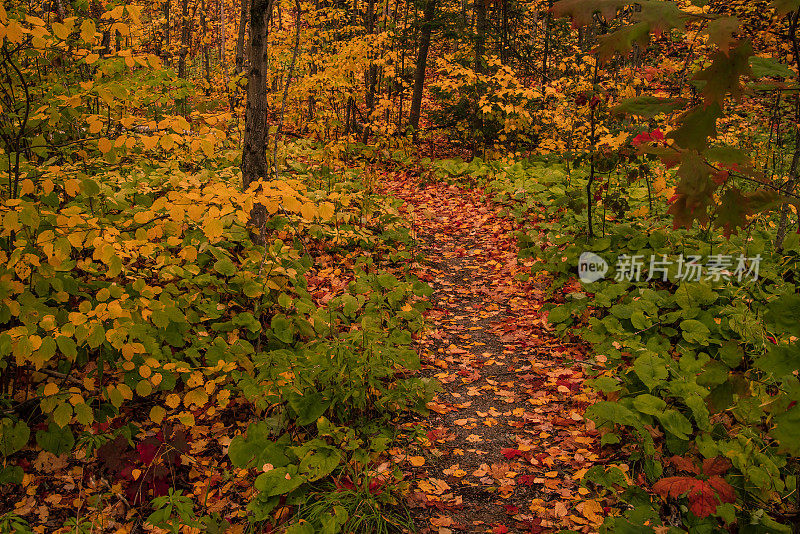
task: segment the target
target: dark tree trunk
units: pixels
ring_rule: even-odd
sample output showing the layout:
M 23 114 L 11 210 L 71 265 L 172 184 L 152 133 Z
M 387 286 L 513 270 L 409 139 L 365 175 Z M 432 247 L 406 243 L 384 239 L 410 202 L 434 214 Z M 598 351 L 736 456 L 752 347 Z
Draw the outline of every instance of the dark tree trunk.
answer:
M 209 44 L 205 38 L 202 39 L 203 45 L 203 58 L 206 86 L 204 89 L 206 95 L 210 94 L 211 82 L 210 55 Z M 207 7 L 206 0 L 202 0 L 201 9 L 202 10 L 201 17 L 201 25 L 204 37 L 208 31 L 207 14 Z
M 412 127 L 413 135 L 413 141 L 417 143 L 422 98 L 422 94 L 424 86 L 425 76 L 433 22 L 435 16 L 436 0 L 427 0 L 424 10 L 423 22 L 420 34 L 416 67 L 409 120 Z
M 181 49 L 179 54 L 178 75 L 181 79 L 186 77 L 186 57 L 188 54 L 189 32 L 189 5 L 188 0 L 183 0 L 182 5 L 181 36 Z
M 165 20 L 163 30 L 164 35 L 163 60 L 169 67 L 171 55 L 170 44 L 171 44 L 170 37 L 170 6 L 171 0 L 165 0 L 163 7 Z
M 366 145 L 369 139 L 370 131 L 371 116 L 374 109 L 375 93 L 377 77 L 377 67 L 371 60 L 369 68 L 365 71 L 365 82 L 366 88 L 365 101 L 367 117 L 367 123 L 363 131 L 362 141 Z M 375 0 L 368 0 L 366 19 L 366 30 L 369 35 L 373 34 L 375 27 Z
M 248 22 L 247 15 L 248 0 L 241 0 L 241 9 L 238 32 L 235 61 L 236 71 L 237 74 L 242 74 L 244 66 L 245 46 L 247 31 L 247 26 Z
M 475 42 L 475 68 L 476 72 L 481 73 L 483 72 L 483 58 L 485 45 L 486 23 L 486 7 L 485 0 L 475 0 L 476 35 Z
M 268 111 L 267 92 L 267 18 L 272 6 L 273 0 L 252 0 L 250 11 L 250 22 L 251 34 L 249 54 L 249 72 L 247 86 L 247 97 L 245 115 L 245 129 L 243 141 L 242 168 L 243 185 L 246 190 L 253 182 L 267 178 L 267 164 L 266 153 L 268 138 L 267 115 Z M 263 222 L 263 210 L 254 210 L 253 221 L 258 226 Z

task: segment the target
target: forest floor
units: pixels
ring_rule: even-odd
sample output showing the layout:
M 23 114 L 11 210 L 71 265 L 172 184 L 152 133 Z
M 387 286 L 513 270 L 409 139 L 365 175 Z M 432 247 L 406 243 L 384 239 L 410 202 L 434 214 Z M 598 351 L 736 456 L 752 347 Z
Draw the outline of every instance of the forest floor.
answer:
M 434 289 L 426 319 L 431 328 L 419 344 L 424 376 L 436 377 L 444 389 L 430 404 L 431 416 L 417 420 L 426 436 L 415 450 L 406 451 L 406 469 L 412 484 L 410 502 L 417 528 L 423 533 L 478 532 L 541 532 L 569 528 L 585 532 L 596 531 L 605 507 L 579 484 L 585 471 L 600 461 L 599 436 L 592 422 L 583 418 L 584 409 L 596 400 L 594 394 L 583 386 L 585 346 L 554 338 L 541 308 L 548 298 L 546 280 L 540 277 L 520 282 L 518 275 L 531 272 L 529 266 L 519 259 L 514 232 L 517 223 L 502 214 L 503 207 L 492 203 L 485 192 L 439 183 L 426 186 L 398 176 L 383 183 L 388 193 L 404 200 L 403 209 L 414 225 L 423 261 L 414 268 Z

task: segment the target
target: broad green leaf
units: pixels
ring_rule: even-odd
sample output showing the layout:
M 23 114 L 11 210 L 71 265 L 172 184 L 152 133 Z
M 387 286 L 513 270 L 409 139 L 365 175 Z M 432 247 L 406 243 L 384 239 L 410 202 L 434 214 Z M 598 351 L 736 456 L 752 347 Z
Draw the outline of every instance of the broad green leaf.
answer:
M 0 455 L 7 457 L 22 449 L 27 443 L 30 436 L 30 429 L 24 421 L 19 421 L 15 423 L 10 418 L 3 418 L 0 422 Z
M 666 360 L 654 353 L 645 353 L 637 358 L 634 362 L 633 367 L 634 371 L 639 378 L 651 391 L 663 382 L 667 378 L 669 374 L 666 367 Z
M 686 102 L 684 99 L 663 98 L 647 95 L 634 98 L 626 99 L 612 109 L 613 113 L 622 113 L 640 116 L 647 119 L 652 118 L 660 114 L 667 114 L 682 108 Z
M 785 78 L 792 78 L 796 77 L 795 72 L 786 65 L 773 58 L 754 56 L 750 58 L 750 65 L 752 72 L 754 78 L 770 77 Z
M 50 422 L 47 430 L 39 430 L 36 434 L 36 441 L 41 448 L 56 455 L 60 455 L 65 453 L 71 451 L 75 443 L 74 436 L 69 426 L 61 427 L 54 422 Z
M 290 465 L 283 467 L 278 467 L 261 474 L 256 479 L 254 485 L 257 490 L 261 493 L 260 497 L 268 497 L 287 494 L 307 481 L 305 477 L 299 473 L 297 465 Z

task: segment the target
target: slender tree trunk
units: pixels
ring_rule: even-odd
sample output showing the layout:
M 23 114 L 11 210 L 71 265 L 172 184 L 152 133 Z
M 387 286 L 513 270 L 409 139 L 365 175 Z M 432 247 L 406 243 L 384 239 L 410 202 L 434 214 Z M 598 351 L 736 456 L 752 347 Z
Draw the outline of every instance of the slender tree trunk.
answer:
M 405 95 L 405 66 L 406 50 L 405 41 L 408 31 L 408 18 L 411 1 L 407 0 L 405 2 L 405 8 L 401 48 L 400 71 L 400 75 L 398 87 L 399 96 L 398 117 L 398 130 L 402 132 L 403 116 L 403 107 Z
M 163 6 L 165 20 L 163 29 L 164 37 L 163 59 L 166 65 L 170 64 L 171 53 L 170 46 L 171 46 L 170 35 L 171 24 L 170 17 L 170 8 L 171 0 L 165 0 Z
M 367 123 L 363 131 L 362 142 L 366 145 L 369 139 L 370 131 L 371 116 L 374 109 L 375 94 L 377 74 L 377 65 L 371 60 L 370 64 L 365 73 L 365 82 L 366 88 L 365 101 L 367 117 Z M 375 29 L 375 0 L 368 0 L 366 19 L 366 26 L 367 34 L 372 35 Z M 370 59 L 373 55 L 370 50 Z
M 206 95 L 210 94 L 211 84 L 210 53 L 208 40 L 206 36 L 208 35 L 207 8 L 206 0 L 202 0 L 201 7 L 202 12 L 201 15 L 201 22 L 203 34 L 202 42 L 203 44 L 203 57 L 206 85 L 205 90 Z
M 436 0 L 427 0 L 424 10 L 424 17 L 420 35 L 416 68 L 409 120 L 413 131 L 413 142 L 418 142 L 418 132 L 421 106 L 429 48 L 434 16 L 435 18 Z
M 245 51 L 245 44 L 247 32 L 247 26 L 248 22 L 247 15 L 248 11 L 247 8 L 249 3 L 248 0 L 241 0 L 241 9 L 237 40 L 235 63 L 237 74 L 241 74 L 243 71 Z
M 475 0 L 476 35 L 475 40 L 475 68 L 476 72 L 481 73 L 483 72 L 483 58 L 485 45 L 486 23 L 486 5 L 485 0 Z
M 542 83 L 545 84 L 548 76 L 548 65 L 552 33 L 552 24 L 553 18 L 552 14 L 553 0 L 548 0 L 548 11 L 545 24 L 546 24 L 546 31 L 542 67 Z
M 186 57 L 188 54 L 189 32 L 189 4 L 188 0 L 183 0 L 182 5 L 181 37 L 181 48 L 179 56 L 178 71 L 178 76 L 181 78 L 186 78 Z
M 225 0 L 219 0 L 219 25 L 220 29 L 219 56 L 223 72 L 223 81 L 227 89 L 229 81 L 228 67 L 226 55 L 227 47 L 226 36 L 227 30 L 226 21 Z
M 250 22 L 251 34 L 249 56 L 250 65 L 247 86 L 247 97 L 245 113 L 245 130 L 243 140 L 242 169 L 243 185 L 246 190 L 253 182 L 267 178 L 268 172 L 266 154 L 268 135 L 267 121 L 268 117 L 267 88 L 267 34 L 268 30 L 267 17 L 271 9 L 273 0 L 252 0 L 250 8 Z M 259 227 L 264 219 L 264 210 L 254 209 L 253 222 Z

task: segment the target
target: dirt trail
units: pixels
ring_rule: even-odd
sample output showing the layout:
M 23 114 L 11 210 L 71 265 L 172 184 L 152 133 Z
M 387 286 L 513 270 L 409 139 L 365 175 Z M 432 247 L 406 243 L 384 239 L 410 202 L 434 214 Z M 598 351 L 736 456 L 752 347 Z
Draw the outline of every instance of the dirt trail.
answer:
M 599 435 L 581 414 L 596 397 L 583 389 L 582 347 L 562 343 L 549 334 L 543 315 L 544 283 L 519 282 L 514 275 L 530 271 L 518 261 L 513 222 L 500 215 L 501 208 L 483 199 L 479 193 L 439 184 L 424 186 L 403 181 L 386 182 L 389 192 L 405 201 L 404 211 L 413 219 L 425 259 L 418 272 L 434 289 L 427 318 L 433 329 L 420 344 L 424 375 L 436 377 L 445 388 L 430 405 L 431 415 L 420 420 L 427 437 L 416 451 L 409 451 L 406 464 L 413 485 L 410 503 L 419 531 L 446 534 L 453 532 L 547 532 L 566 527 L 592 533 L 604 510 L 578 485 L 582 471 L 598 462 Z

